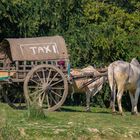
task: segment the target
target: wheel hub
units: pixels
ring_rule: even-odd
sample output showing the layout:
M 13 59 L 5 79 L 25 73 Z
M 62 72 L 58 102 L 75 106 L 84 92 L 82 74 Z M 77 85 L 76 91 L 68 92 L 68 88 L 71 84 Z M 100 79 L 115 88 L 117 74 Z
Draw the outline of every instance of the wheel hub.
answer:
M 50 91 L 51 90 L 51 86 L 47 83 L 43 83 L 42 88 L 44 91 Z

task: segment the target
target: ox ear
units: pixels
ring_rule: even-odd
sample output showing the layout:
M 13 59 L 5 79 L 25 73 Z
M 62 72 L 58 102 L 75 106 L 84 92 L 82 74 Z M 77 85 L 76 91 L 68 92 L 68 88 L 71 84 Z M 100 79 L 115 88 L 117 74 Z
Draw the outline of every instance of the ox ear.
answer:
M 131 64 L 135 65 L 139 67 L 140 67 L 140 64 L 136 58 L 134 58 L 131 60 Z

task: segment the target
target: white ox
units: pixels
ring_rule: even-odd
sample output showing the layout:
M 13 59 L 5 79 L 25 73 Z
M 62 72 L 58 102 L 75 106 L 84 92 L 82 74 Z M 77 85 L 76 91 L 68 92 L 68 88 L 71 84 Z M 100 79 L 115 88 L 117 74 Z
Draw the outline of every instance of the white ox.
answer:
M 131 62 L 131 63 L 126 62 L 122 61 L 116 61 L 110 64 L 108 68 L 108 77 L 109 83 L 111 90 L 111 99 L 112 111 L 115 112 L 115 106 L 116 90 L 117 87 L 117 99 L 119 111 L 120 114 L 123 115 L 123 112 L 121 102 L 122 96 L 124 91 L 128 90 L 129 91 L 130 99 L 131 99 L 132 111 L 131 109 L 132 114 L 138 114 L 137 107 L 138 99 L 140 91 L 140 65 L 138 61 L 134 58 L 133 58 Z
M 74 80 L 73 81 L 72 85 L 74 89 L 74 92 L 81 93 L 86 93 L 86 111 L 90 111 L 90 97 L 95 96 L 97 92 L 98 93 L 102 88 L 103 84 L 105 81 L 105 77 L 101 76 L 103 77 L 100 77 L 95 81 L 88 85 L 85 85 L 82 89 L 81 87 L 85 84 L 91 80 L 91 78 L 89 77 L 82 78 L 78 78 Z M 81 69 L 72 69 L 71 71 L 71 75 L 74 76 L 81 76 L 85 74 L 88 74 L 93 73 L 95 76 L 100 74 L 96 69 L 91 66 L 88 66 L 88 67 Z

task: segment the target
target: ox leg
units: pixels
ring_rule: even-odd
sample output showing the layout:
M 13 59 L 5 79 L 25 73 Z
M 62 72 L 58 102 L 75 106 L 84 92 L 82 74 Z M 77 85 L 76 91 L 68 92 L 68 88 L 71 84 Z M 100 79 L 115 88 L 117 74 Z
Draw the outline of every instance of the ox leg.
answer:
M 116 93 L 116 82 L 114 80 L 114 69 L 113 65 L 110 65 L 108 68 L 108 80 L 111 91 L 111 99 L 110 106 L 112 109 L 113 114 L 115 111 L 116 113 L 115 107 Z
M 90 95 L 91 97 L 90 92 L 86 92 L 86 111 L 89 112 L 90 112 Z
M 133 93 L 131 92 L 129 92 L 129 97 L 130 95 L 132 109 L 131 110 L 131 114 L 134 114 L 134 102 L 135 102 Z
M 137 88 L 135 95 L 134 110 L 134 112 L 137 116 L 138 113 L 137 106 L 139 96 L 140 88 Z
M 110 108 L 112 108 L 112 113 L 115 113 L 116 112 L 115 107 L 116 93 L 116 84 L 111 84 L 110 82 L 111 95 L 111 96 Z
M 118 88 L 117 99 L 119 111 L 120 114 L 123 115 L 123 113 L 121 101 L 124 89 L 122 88 Z
M 111 102 L 110 106 L 112 107 L 112 112 L 115 113 L 116 111 L 115 107 L 116 93 L 116 85 L 114 85 L 114 86 L 111 90 Z

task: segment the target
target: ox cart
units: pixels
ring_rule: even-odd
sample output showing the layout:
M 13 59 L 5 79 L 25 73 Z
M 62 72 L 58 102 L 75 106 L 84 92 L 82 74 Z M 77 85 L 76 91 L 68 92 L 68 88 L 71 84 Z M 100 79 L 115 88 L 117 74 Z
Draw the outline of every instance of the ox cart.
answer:
M 66 99 L 68 92 L 68 88 L 70 73 L 70 69 L 68 53 L 64 39 L 60 36 L 55 36 L 51 37 L 40 37 L 32 38 L 6 39 L 2 41 L 0 48 L 0 84 L 6 89 L 3 95 L 7 103 L 11 106 L 17 109 L 24 107 L 24 102 L 25 102 L 29 105 L 36 103 L 46 111 L 53 111 L 61 107 Z M 18 92 L 11 93 L 12 96 L 10 96 L 10 91 L 14 88 L 10 85 L 15 85 L 23 87 L 23 92 L 19 94 Z M 77 78 L 81 78 L 89 76 L 93 76 L 93 74 L 82 76 Z M 8 85 L 10 88 L 10 90 L 7 90 Z M 90 84 L 93 80 L 86 84 Z M 26 100 L 24 101 L 24 96 Z M 92 78 L 93 79 L 96 77 Z

